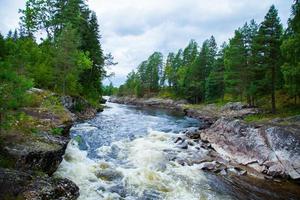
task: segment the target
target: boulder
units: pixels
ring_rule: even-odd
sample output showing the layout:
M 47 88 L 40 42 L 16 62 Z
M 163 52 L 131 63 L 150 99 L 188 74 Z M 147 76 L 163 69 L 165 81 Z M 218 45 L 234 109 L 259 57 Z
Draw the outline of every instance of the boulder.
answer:
M 200 139 L 200 135 L 199 128 L 197 127 L 191 127 L 187 129 L 183 132 L 188 138 L 193 139 Z
M 230 102 L 226 104 L 221 108 L 222 111 L 227 110 L 242 110 L 242 109 L 247 107 L 246 105 L 240 102 Z
M 118 180 L 123 178 L 123 174 L 122 173 L 118 171 L 113 169 L 108 168 L 106 169 L 102 169 L 98 171 L 97 170 L 96 176 L 101 179 L 107 181 L 109 181 Z
M 11 158 L 15 161 L 14 168 L 20 170 L 24 171 L 29 170 L 35 170 L 46 173 L 49 175 L 51 175 L 55 172 L 63 158 L 69 139 L 68 137 L 50 135 L 45 133 L 44 135 L 32 137 L 28 136 L 19 141 L 14 140 L 12 141 L 5 141 L 1 148 L 3 154 L 7 157 Z
M 199 165 L 199 168 L 203 170 L 215 170 L 217 166 L 217 163 L 214 161 L 210 162 L 204 162 Z
M 74 200 L 78 198 L 79 194 L 79 189 L 72 181 L 65 179 L 51 178 L 46 176 L 40 177 L 31 175 L 31 174 L 14 170 L 0 168 L 0 199 L 13 199 L 36 200 Z

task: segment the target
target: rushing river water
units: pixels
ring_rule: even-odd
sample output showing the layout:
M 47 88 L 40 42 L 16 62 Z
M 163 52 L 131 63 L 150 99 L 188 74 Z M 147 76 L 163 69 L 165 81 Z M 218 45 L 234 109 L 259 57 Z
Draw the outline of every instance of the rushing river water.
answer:
M 251 179 L 247 177 L 223 176 L 200 170 L 198 165 L 184 166 L 173 160 L 175 157 L 184 159 L 189 156 L 191 152 L 201 153 L 194 149 L 188 151 L 175 145 L 174 140 L 184 129 L 201 125 L 198 121 L 178 114 L 156 109 L 143 109 L 132 106 L 121 105 L 112 103 L 107 103 L 108 108 L 93 119 L 76 125 L 71 130 L 72 141 L 68 145 L 64 159 L 55 175 L 71 179 L 80 187 L 80 200 L 124 199 L 129 200 L 156 200 L 165 199 L 169 200 L 240 199 L 297 199 L 297 194 L 294 193 L 296 185 L 292 185 L 273 183 L 266 181 Z

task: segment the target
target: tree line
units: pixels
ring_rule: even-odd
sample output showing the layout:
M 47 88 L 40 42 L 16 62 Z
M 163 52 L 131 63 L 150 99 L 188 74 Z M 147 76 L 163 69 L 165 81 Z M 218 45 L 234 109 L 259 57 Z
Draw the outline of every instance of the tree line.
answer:
M 81 96 L 88 100 L 91 104 L 98 104 L 102 94 L 102 86 L 101 82 L 106 73 L 104 69 L 105 61 L 111 57 L 106 58 L 103 53 L 100 42 L 99 26 L 96 14 L 91 11 L 84 0 L 27 0 L 25 9 L 19 11 L 23 14 L 20 19 L 20 28 L 9 32 L 7 36 L 0 35 L 0 121 L 3 121 L 8 111 L 16 109 L 22 105 L 25 100 L 26 91 L 33 86 L 40 88 L 47 89 L 65 95 L 70 95 Z M 35 39 L 39 34 L 46 35 L 39 39 Z
M 261 97 L 269 96 L 272 112 L 276 113 L 276 91 L 283 91 L 297 102 L 300 95 L 300 2 L 297 0 L 292 4 L 292 14 L 288 21 L 288 28 L 284 30 L 279 18 L 277 9 L 272 4 L 263 21 L 259 24 L 252 20 L 246 23 L 235 31 L 233 36 L 228 43 L 223 43 L 219 48 L 216 42 L 214 36 L 204 41 L 200 48 L 195 40 L 191 40 L 186 48 L 181 49 L 174 53 L 169 53 L 165 61 L 161 53 L 156 52 L 138 66 L 136 71 L 129 72 L 125 84 L 120 86 L 118 95 L 134 95 L 138 97 L 156 94 L 160 92 L 168 91 L 173 97 L 186 99 L 192 103 L 213 102 L 224 98 L 225 95 L 230 95 L 234 100 L 247 101 L 250 106 L 257 106 Z

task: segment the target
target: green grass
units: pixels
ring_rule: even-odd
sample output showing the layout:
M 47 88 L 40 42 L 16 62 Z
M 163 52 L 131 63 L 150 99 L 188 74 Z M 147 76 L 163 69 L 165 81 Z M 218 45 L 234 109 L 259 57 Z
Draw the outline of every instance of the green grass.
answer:
M 51 131 L 52 134 L 55 135 L 62 135 L 63 129 L 61 128 L 52 128 Z
M 274 114 L 267 112 L 259 114 L 253 115 L 246 116 L 244 120 L 247 122 L 264 122 L 277 118 L 284 118 L 293 116 L 300 115 L 300 106 L 298 105 L 290 105 L 290 106 L 278 108 L 276 113 Z

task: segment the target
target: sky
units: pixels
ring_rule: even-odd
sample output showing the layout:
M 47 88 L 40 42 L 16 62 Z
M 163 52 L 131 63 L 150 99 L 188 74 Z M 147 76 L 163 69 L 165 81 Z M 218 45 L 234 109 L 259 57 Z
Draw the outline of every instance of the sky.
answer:
M 263 20 L 265 15 L 273 3 L 278 10 L 281 21 L 285 27 L 290 14 L 290 10 L 293 0 L 86 0 L 91 9 L 96 12 L 99 21 L 102 47 L 105 53 L 112 53 L 118 65 L 109 67 L 108 72 L 114 72 L 115 76 L 105 81 L 107 85 L 111 80 L 116 87 L 125 82 L 128 73 L 137 67 L 139 63 L 147 59 L 153 52 L 158 51 L 162 52 L 166 58 L 168 52 L 175 52 L 179 49 L 185 47 L 191 39 L 195 39 L 200 46 L 203 41 L 214 35 L 219 45 L 233 36 L 234 30 L 241 26 L 246 22 L 254 19 L 259 23 Z M 18 27 L 19 16 L 18 11 L 20 8 L 24 8 L 25 0 L 0 0 L 0 32 L 5 35 L 9 30 Z

